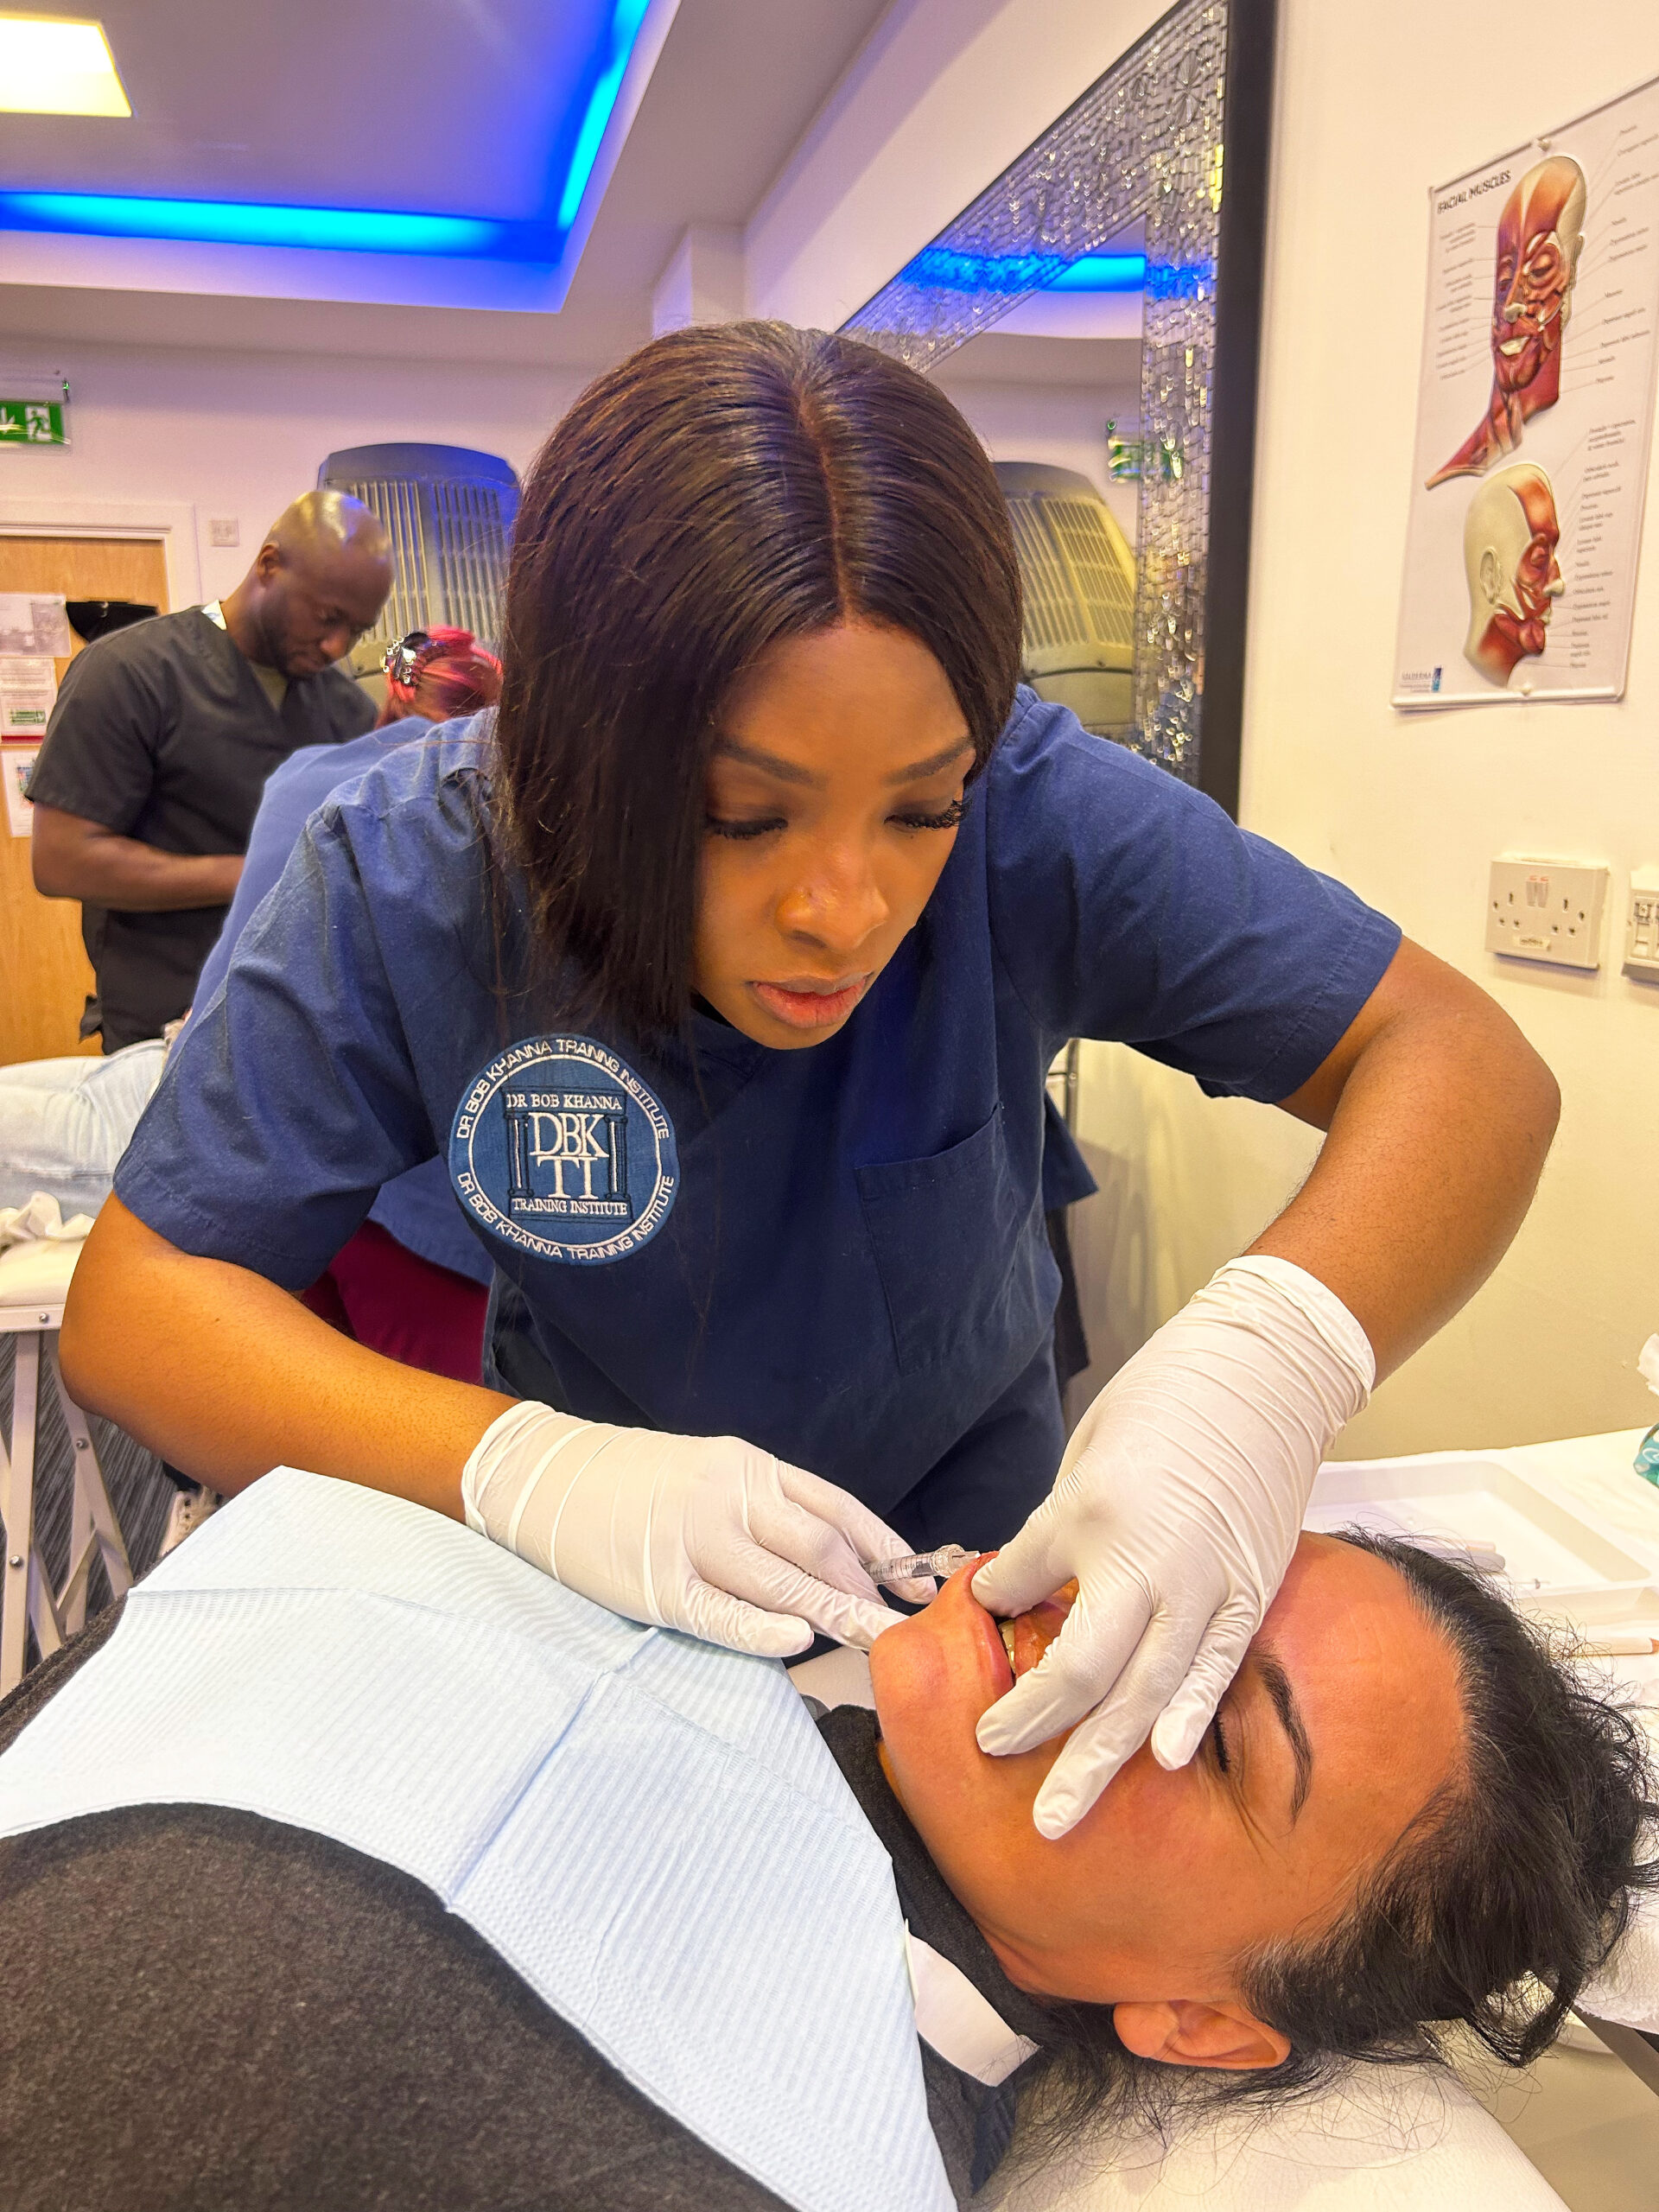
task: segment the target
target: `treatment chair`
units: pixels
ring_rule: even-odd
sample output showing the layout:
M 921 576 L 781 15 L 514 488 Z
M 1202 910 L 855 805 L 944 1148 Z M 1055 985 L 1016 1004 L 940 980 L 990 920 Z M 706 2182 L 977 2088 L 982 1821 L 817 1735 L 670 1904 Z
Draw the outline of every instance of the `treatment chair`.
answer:
M 975 2212 L 1169 2212 L 1201 2203 L 1207 2212 L 1565 2212 L 1563 2201 L 1495 2120 L 1452 2075 L 1436 2069 L 1402 2075 L 1395 2069 L 1369 2065 L 1356 2069 L 1344 2088 L 1275 2111 L 1198 2125 L 1166 2145 L 1155 2140 L 1082 2145 L 1039 2173 L 1020 2168 L 1016 2151 L 976 2202 Z
M 64 1306 L 82 1243 L 73 1240 L 27 1241 L 0 1253 L 0 1333 L 15 1338 L 16 1359 L 9 1440 L 0 1446 L 0 1524 L 5 1539 L 0 1575 L 0 1696 L 15 1688 L 23 1676 L 30 1626 L 41 1656 L 48 1656 L 85 1624 L 91 1568 L 101 1558 L 113 1598 L 125 1593 L 134 1580 L 125 1544 L 100 1468 L 88 1421 L 64 1387 L 56 1350 Z M 35 1445 L 41 1367 L 50 1375 L 74 1455 L 67 1576 L 55 1591 L 35 1543 Z

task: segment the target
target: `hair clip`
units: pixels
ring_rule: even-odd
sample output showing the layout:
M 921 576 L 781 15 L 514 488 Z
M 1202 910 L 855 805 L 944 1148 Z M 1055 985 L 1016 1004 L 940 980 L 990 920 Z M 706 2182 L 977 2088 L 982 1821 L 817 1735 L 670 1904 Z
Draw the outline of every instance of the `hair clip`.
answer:
M 414 630 L 386 649 L 382 664 L 385 672 L 391 682 L 405 688 L 413 687 L 423 660 L 429 657 L 435 642 L 425 630 Z

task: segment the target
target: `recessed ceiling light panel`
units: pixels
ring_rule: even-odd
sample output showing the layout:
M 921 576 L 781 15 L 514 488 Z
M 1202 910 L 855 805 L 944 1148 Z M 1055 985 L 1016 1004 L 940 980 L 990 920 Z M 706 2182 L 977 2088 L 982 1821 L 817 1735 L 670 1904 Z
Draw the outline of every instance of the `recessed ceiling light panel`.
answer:
M 99 22 L 0 12 L 0 112 L 130 118 L 131 112 L 103 27 Z
M 556 310 L 568 287 L 680 0 L 561 0 L 556 8 L 515 1 L 502 12 L 522 18 L 527 48 L 515 61 L 516 79 L 527 82 L 528 107 L 518 118 L 512 189 L 496 193 L 486 175 L 469 183 L 488 208 L 383 208 L 77 190 L 73 175 L 47 189 L 38 178 L 0 181 L 0 232 L 74 234 L 337 253 L 443 257 L 477 264 L 515 264 L 540 272 L 543 306 Z M 0 8 L 0 108 L 16 112 L 130 115 L 101 24 L 92 21 L 25 15 Z M 169 116 L 144 117 L 156 143 L 167 137 Z M 146 108 L 157 99 L 180 100 L 175 87 L 140 92 Z M 308 282 L 346 283 L 345 271 L 313 272 Z M 171 162 L 161 154 L 149 165 L 159 183 Z M 292 118 L 271 118 L 270 130 L 288 133 Z M 63 147 L 73 160 L 81 143 L 71 134 Z M 242 129 L 241 111 L 214 127 Z M 270 152 L 249 128 L 252 153 Z M 228 150 L 197 139 L 197 151 Z

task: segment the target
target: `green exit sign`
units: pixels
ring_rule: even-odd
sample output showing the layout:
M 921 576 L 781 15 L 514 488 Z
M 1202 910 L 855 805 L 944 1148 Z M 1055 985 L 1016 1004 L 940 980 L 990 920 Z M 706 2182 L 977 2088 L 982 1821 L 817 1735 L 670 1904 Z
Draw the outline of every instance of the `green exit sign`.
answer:
M 0 445 L 66 446 L 69 443 L 67 405 L 60 402 L 34 398 L 0 397 Z

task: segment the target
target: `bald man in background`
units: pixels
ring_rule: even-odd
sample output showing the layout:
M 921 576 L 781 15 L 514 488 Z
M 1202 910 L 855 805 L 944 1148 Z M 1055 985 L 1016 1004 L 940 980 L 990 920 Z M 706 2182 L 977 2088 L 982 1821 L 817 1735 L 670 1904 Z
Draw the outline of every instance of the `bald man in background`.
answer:
M 80 1025 L 83 1037 L 101 1032 L 105 1053 L 154 1036 L 190 1007 L 198 976 L 232 899 L 265 779 L 296 748 L 357 738 L 375 722 L 370 695 L 333 666 L 376 621 L 392 582 L 391 540 L 366 505 L 339 493 L 316 490 L 296 500 L 270 530 L 246 576 L 224 601 L 140 622 L 92 643 L 67 670 L 30 783 L 33 880 L 42 895 L 81 900 L 83 935 L 98 982 Z

